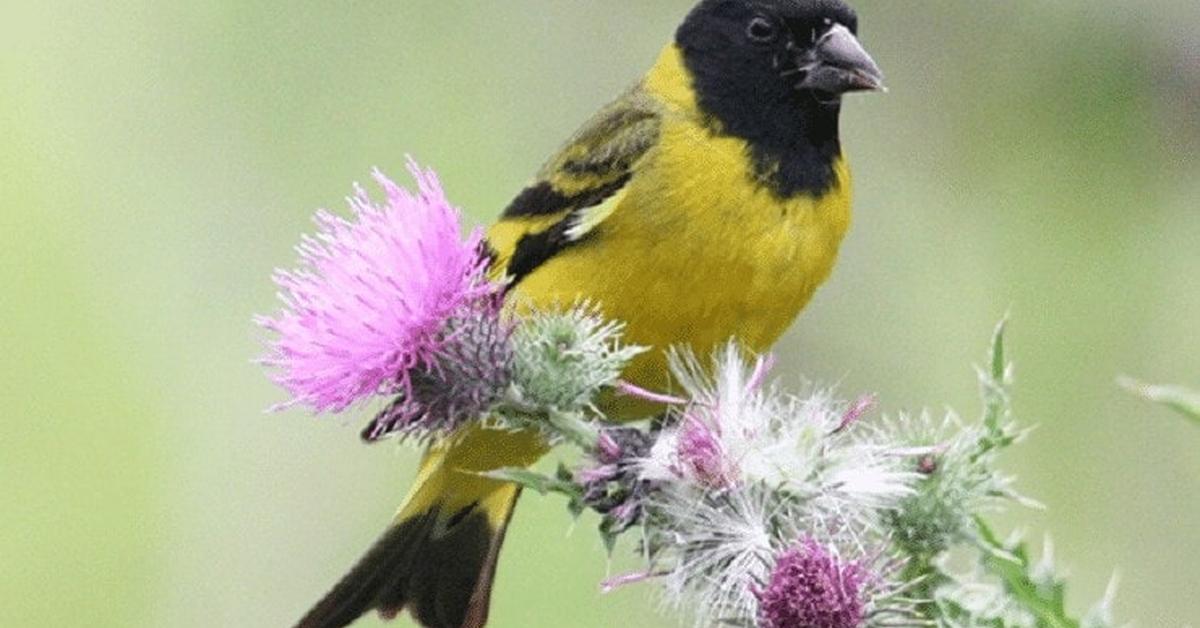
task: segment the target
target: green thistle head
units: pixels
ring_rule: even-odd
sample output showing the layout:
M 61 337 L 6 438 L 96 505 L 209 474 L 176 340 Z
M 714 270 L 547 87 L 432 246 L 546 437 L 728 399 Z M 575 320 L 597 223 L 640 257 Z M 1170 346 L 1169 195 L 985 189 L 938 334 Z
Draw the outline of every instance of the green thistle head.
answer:
M 621 345 L 620 340 L 624 325 L 617 322 L 606 321 L 593 306 L 582 304 L 562 312 L 538 312 L 522 320 L 514 332 L 512 340 L 514 353 L 513 384 L 522 400 L 533 406 L 571 412 L 587 407 L 600 389 L 615 382 L 626 364 L 644 349 L 638 347 Z

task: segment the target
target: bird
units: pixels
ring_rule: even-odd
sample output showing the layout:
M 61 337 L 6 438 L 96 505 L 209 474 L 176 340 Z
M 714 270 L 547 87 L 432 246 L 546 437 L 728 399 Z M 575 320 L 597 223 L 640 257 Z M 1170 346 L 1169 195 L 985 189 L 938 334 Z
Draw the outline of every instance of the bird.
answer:
M 506 301 L 515 309 L 550 307 L 586 300 L 606 317 L 624 323 L 624 341 L 648 348 L 627 366 L 622 379 L 649 390 L 668 387 L 665 349 L 686 345 L 702 356 L 731 338 L 750 351 L 765 352 L 785 331 L 831 272 L 851 218 L 851 175 L 838 137 L 842 98 L 847 93 L 884 90 L 882 72 L 858 39 L 858 16 L 843 0 L 702 0 L 690 10 L 649 71 L 637 83 L 599 111 L 553 155 L 486 233 L 492 271 L 507 278 Z M 475 423 L 427 448 L 413 486 L 393 523 L 344 578 L 299 621 L 298 628 L 334 628 L 348 625 L 372 609 L 388 620 L 405 611 L 429 628 L 476 628 L 485 625 L 500 548 L 520 492 L 519 486 L 481 476 L 490 469 L 530 466 L 549 450 L 537 432 L 492 430 Z M 632 418 L 656 411 L 643 400 L 612 394 L 597 403 L 609 417 Z

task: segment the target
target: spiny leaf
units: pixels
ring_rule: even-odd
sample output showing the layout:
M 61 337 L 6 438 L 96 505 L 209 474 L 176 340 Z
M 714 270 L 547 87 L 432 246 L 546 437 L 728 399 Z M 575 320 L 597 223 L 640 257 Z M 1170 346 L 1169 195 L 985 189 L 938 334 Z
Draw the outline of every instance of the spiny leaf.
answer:
M 531 470 L 519 468 L 502 468 L 480 474 L 488 478 L 501 481 L 511 482 L 538 492 L 541 496 L 553 493 L 563 494 L 569 497 L 578 497 L 580 493 L 579 488 L 571 482 L 553 478 Z
M 1008 410 L 1010 367 L 1007 361 L 1005 350 L 1005 337 L 1008 321 L 1007 317 L 998 323 L 993 334 L 989 352 L 989 367 L 987 372 L 980 369 L 980 376 L 984 406 L 984 424 L 992 435 L 993 440 L 999 440 L 1003 438 L 1006 426 L 1001 424 Z
M 1200 425 L 1200 393 L 1178 386 L 1151 385 L 1143 383 L 1128 377 L 1118 378 L 1118 384 L 1127 390 L 1149 401 L 1163 405 L 1172 409 Z
M 586 451 L 595 450 L 599 441 L 600 429 L 597 423 L 589 420 L 580 412 L 565 412 L 554 409 L 550 409 L 547 413 L 547 420 L 557 434 Z
M 1029 612 L 1037 619 L 1039 627 L 1052 628 L 1080 628 L 1079 621 L 1068 616 L 1065 609 L 1065 584 L 1055 576 L 1034 576 L 1035 567 L 1031 562 L 1027 546 L 1023 543 L 1003 543 L 982 520 L 977 518 L 978 542 L 981 553 L 981 562 L 986 571 L 1000 579 L 1016 603 Z
M 953 600 L 941 599 L 936 602 L 939 626 L 950 628 L 1007 628 L 1002 618 L 979 618 L 973 612 Z
M 982 423 L 986 431 L 982 436 L 979 443 L 979 449 L 972 458 L 972 463 L 1018 442 L 1025 432 L 1016 429 L 1012 419 L 1011 405 L 1012 366 L 1007 360 L 1005 348 L 1005 338 L 1008 321 L 1007 316 L 995 328 L 989 349 L 987 368 L 977 367 L 977 371 L 983 404 L 983 412 Z
M 1005 336 L 1007 330 L 1008 320 L 1007 316 L 999 322 L 995 328 L 991 345 L 991 358 L 992 378 L 998 381 L 1003 381 L 1005 377 L 1007 369 L 1004 346 Z

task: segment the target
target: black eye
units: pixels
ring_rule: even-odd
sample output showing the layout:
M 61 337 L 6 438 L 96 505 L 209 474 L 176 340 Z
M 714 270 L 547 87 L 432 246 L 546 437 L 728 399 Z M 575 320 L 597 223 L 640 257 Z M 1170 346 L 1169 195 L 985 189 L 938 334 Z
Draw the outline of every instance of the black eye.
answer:
M 827 32 L 834 26 L 835 22 L 829 18 L 824 18 L 820 25 L 812 29 L 811 39 L 814 44 Z
M 753 19 L 749 24 L 747 30 L 747 36 L 752 40 L 756 42 L 764 43 L 773 41 L 777 35 L 777 30 L 775 24 L 767 18 L 759 16 Z

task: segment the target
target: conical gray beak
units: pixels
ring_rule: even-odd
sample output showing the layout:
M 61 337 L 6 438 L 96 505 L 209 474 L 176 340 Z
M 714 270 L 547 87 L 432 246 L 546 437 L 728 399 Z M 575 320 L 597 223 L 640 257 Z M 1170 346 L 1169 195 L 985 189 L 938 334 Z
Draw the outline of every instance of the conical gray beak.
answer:
M 836 24 L 819 39 L 802 66 L 806 71 L 806 77 L 797 85 L 797 89 L 808 89 L 837 95 L 853 91 L 885 91 L 882 72 L 852 32 L 841 24 Z

